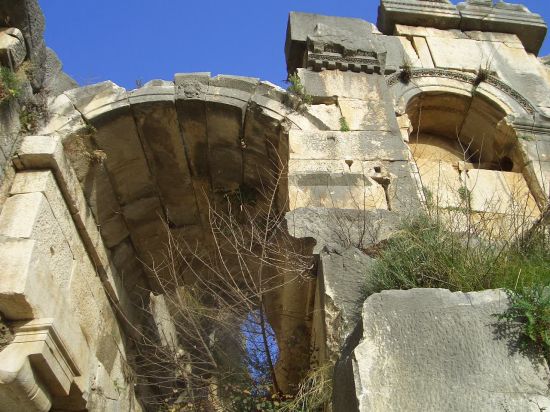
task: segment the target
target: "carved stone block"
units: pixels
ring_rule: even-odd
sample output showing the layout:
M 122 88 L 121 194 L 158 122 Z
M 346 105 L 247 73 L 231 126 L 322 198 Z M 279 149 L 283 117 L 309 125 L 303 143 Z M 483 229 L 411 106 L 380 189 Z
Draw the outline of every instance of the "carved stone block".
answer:
M 54 396 L 68 396 L 74 379 L 81 374 L 75 359 L 61 338 L 54 325 L 54 318 L 42 318 L 15 325 L 15 337 L 13 342 L 0 353 L 0 406 L 9 408 L 4 410 L 49 411 Z

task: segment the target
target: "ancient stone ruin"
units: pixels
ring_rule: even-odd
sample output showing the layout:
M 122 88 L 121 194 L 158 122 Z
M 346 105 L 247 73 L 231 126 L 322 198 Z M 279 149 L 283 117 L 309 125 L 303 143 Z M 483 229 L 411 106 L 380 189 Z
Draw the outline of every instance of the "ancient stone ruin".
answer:
M 80 87 L 62 71 L 61 63 L 43 41 L 44 19 L 36 0 L 2 0 L 0 10 L 0 112 L 0 411 L 55 411 L 228 410 L 221 383 L 208 374 L 204 404 L 188 404 L 186 397 L 199 363 L 176 371 L 179 360 L 203 356 L 216 342 L 233 354 L 227 362 L 238 362 L 243 355 L 229 343 L 239 339 L 239 324 L 226 334 L 206 325 L 206 338 L 188 329 L 194 300 L 179 299 L 181 290 L 216 290 L 216 301 L 207 297 L 202 311 L 211 309 L 240 289 L 247 309 L 225 312 L 224 322 L 243 322 L 258 309 L 263 330 L 268 323 L 275 336 L 277 359 L 269 359 L 277 393 L 295 395 L 308 372 L 327 364 L 333 393 L 312 411 L 540 411 L 550 407 L 550 371 L 545 358 L 514 349 L 514 337 L 503 330 L 498 317 L 513 305 L 500 283 L 481 288 L 400 286 L 370 294 L 363 292 L 383 251 L 416 214 L 436 213 L 446 225 L 457 221 L 461 234 L 485 224 L 472 240 L 477 248 L 485 247 L 489 226 L 493 242 L 520 241 L 548 225 L 550 186 L 550 70 L 547 58 L 537 57 L 548 28 L 540 16 L 521 5 L 489 0 L 468 0 L 455 6 L 448 0 L 381 0 L 377 25 L 360 19 L 290 13 L 285 51 L 290 83 L 288 91 L 260 79 L 204 73 L 176 74 L 173 80 L 153 80 L 130 92 L 110 82 Z M 187 340 L 201 337 L 205 348 L 198 356 Z M 152 353 L 168 353 L 179 359 L 151 360 Z M 164 368 L 170 379 L 152 372 L 153 366 Z M 467 209 L 467 219 L 455 221 L 452 216 Z M 181 263 L 186 275 L 177 278 Z

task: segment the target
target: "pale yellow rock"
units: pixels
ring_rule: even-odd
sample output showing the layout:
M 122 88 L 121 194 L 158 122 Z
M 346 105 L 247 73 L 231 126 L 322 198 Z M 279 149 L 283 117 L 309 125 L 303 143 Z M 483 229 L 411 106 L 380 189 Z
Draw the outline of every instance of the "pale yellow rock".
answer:
M 403 64 L 409 64 L 413 67 L 418 68 L 422 68 L 422 63 L 410 40 L 402 36 L 398 36 L 399 39 L 403 47 L 404 52 L 403 57 Z
M 434 37 L 427 37 L 426 41 L 431 53 L 435 67 L 440 68 L 461 70 L 474 71 L 478 70 L 484 62 L 484 55 L 478 41 L 467 39 L 453 39 Z M 486 55 L 485 61 L 489 61 L 489 55 Z
M 423 37 L 413 37 L 412 42 L 414 48 L 419 57 L 419 59 L 423 68 L 434 68 L 434 59 L 431 53 L 431 51 L 425 38 Z
M 340 130 L 340 122 L 341 112 L 336 104 L 325 105 L 327 104 L 319 104 L 317 105 L 310 105 L 308 108 L 308 113 L 314 117 L 328 130 Z
M 31 238 L 37 241 L 38 249 L 49 269 L 55 276 L 56 281 L 62 290 L 68 288 L 74 264 L 74 255 L 67 240 L 53 214 L 49 203 L 44 195 L 39 192 L 15 195 L 7 200 L 0 216 L 0 234 L 16 238 Z
M 475 169 L 467 171 L 466 176 L 466 187 L 470 190 L 472 198 L 472 209 L 479 212 L 489 212 L 513 215 L 524 215 L 528 218 L 533 218 L 538 216 L 539 212 L 538 208 L 521 173 L 506 172 L 490 170 Z

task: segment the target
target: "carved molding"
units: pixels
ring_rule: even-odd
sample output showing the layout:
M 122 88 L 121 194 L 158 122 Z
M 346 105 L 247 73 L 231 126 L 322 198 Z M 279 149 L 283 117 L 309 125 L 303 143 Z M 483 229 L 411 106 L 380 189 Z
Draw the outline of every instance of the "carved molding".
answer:
M 12 343 L 0 353 L 0 405 L 21 408 L 10 410 L 46 411 L 50 409 L 54 397 L 59 396 L 63 397 L 69 395 L 71 386 L 75 378 L 81 374 L 76 362 L 54 326 L 54 318 L 44 318 L 20 323 L 15 326 L 15 337 Z
M 324 68 L 330 70 L 347 70 L 361 72 L 371 73 L 375 72 L 379 73 L 383 70 L 381 62 L 375 57 L 371 56 L 343 56 L 338 54 L 328 53 L 317 53 L 307 52 L 307 63 L 308 67 L 312 67 L 314 71 L 319 71 Z
M 410 75 L 411 79 L 428 77 L 441 78 L 446 78 L 459 81 L 474 86 L 476 81 L 476 76 L 472 74 L 452 70 L 440 69 L 413 69 Z M 490 75 L 484 82 L 496 88 L 509 96 L 521 106 L 525 111 L 531 115 L 535 115 L 538 111 L 534 105 L 530 103 L 527 99 L 514 89 L 494 76 Z M 395 73 L 385 79 L 389 88 L 400 82 L 400 73 Z

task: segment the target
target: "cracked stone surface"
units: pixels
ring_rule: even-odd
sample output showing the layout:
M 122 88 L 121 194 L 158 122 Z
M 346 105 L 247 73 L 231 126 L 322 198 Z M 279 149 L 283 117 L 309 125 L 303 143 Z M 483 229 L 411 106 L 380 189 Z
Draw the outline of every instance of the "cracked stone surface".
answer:
M 370 296 L 363 305 L 362 320 L 362 340 L 353 352 L 351 365 L 355 384 L 356 406 L 346 409 L 337 404 L 336 411 L 384 411 L 529 411 L 538 412 L 550 406 L 548 385 L 550 381 L 549 369 L 543 358 L 528 356 L 517 348 L 517 336 L 498 327 L 498 319 L 493 315 L 507 310 L 507 297 L 503 291 L 496 290 L 468 293 L 453 293 L 443 289 L 414 289 L 406 291 L 386 291 Z M 339 390 L 338 381 L 335 390 Z

